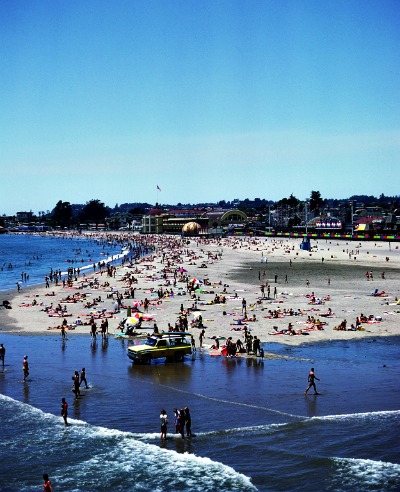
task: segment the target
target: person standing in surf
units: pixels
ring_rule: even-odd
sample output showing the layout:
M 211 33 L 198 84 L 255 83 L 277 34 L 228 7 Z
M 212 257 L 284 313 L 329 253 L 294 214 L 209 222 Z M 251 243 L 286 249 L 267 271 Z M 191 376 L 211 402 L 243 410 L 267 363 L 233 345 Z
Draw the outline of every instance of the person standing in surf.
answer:
M 72 376 L 73 384 L 73 391 L 75 394 L 75 399 L 78 399 L 80 396 L 80 386 L 79 375 L 78 371 L 75 371 L 74 375 Z
M 50 482 L 48 474 L 43 474 L 43 478 L 44 482 L 43 487 L 43 492 L 53 492 L 53 490 L 51 482 Z
M 179 432 L 183 440 L 184 436 L 185 426 L 186 419 L 185 415 L 185 411 L 184 409 L 180 409 L 178 415 L 178 420 Z
M 189 408 L 186 406 L 184 407 L 185 417 L 186 434 L 189 438 L 190 437 L 192 436 L 191 427 L 191 416 Z
M 315 383 L 315 379 L 319 381 L 320 379 L 316 377 L 314 370 L 314 368 L 311 368 L 311 371 L 309 372 L 308 379 L 308 384 L 309 382 L 307 389 L 306 389 L 304 394 L 307 395 L 309 389 L 312 387 L 314 388 L 314 394 L 319 394 L 317 391 L 317 389 Z
M 0 344 L 0 361 L 2 362 L 2 366 L 4 370 L 5 360 L 5 354 L 6 350 L 3 344 Z
M 68 404 L 65 399 L 66 398 L 62 398 L 61 412 L 61 416 L 62 416 L 66 427 L 67 426 L 69 425 L 67 421 L 68 413 Z
M 160 416 L 161 424 L 161 439 L 167 439 L 167 414 L 164 408 L 163 410 L 162 408 Z
M 86 377 L 86 373 L 85 368 L 82 368 L 80 375 L 80 382 L 79 386 L 81 386 L 83 382 L 85 384 L 85 388 L 87 389 L 89 388 Z
M 29 370 L 28 357 L 29 356 L 25 355 L 23 360 L 23 364 L 22 368 L 24 377 L 23 376 L 23 381 L 26 381 L 26 379 L 29 375 Z

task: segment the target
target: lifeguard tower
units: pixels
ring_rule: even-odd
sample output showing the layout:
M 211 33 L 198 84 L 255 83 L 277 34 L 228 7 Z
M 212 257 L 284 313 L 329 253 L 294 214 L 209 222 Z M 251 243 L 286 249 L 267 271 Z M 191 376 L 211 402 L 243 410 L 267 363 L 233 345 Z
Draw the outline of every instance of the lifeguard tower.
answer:
M 305 237 L 300 245 L 300 249 L 307 251 L 311 251 L 311 246 L 310 239 L 309 237 Z

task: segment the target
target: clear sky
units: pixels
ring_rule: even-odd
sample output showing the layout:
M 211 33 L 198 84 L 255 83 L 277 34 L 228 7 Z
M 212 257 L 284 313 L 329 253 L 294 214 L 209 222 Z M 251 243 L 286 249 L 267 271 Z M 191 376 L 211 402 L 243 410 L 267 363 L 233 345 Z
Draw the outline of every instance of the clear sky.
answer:
M 312 190 L 320 191 L 322 198 L 345 198 L 354 194 L 381 195 L 400 195 L 400 1 L 378 0 L 106 0 L 1 0 L 0 5 L 0 214 L 52 210 L 59 199 L 79 204 L 97 198 L 109 206 L 129 202 L 191 203 L 250 198 L 280 199 L 293 194 L 301 200 L 309 197 Z

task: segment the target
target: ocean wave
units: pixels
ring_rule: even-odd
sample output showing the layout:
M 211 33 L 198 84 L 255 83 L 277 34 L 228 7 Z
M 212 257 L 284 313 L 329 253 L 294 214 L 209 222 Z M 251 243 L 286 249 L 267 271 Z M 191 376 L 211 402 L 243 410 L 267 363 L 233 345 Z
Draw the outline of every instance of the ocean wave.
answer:
M 268 434 L 293 425 L 293 423 L 282 423 L 280 424 L 269 424 L 250 426 L 246 426 L 227 429 L 215 430 L 204 432 L 198 432 L 192 436 L 198 439 L 202 439 L 212 437 L 221 437 L 232 434 L 238 437 L 241 436 L 248 436 L 253 433 L 259 436 L 263 433 Z M 160 433 L 132 433 L 132 435 L 135 439 L 147 441 L 156 440 L 160 440 Z M 181 439 L 181 435 L 169 433 L 168 435 L 168 439 Z
M 2 467 L 15 461 L 16 455 L 24 455 L 24 462 L 15 465 L 13 474 L 6 478 L 11 490 L 32 490 L 33 477 L 37 478 L 44 467 L 51 470 L 53 484 L 57 484 L 57 490 L 80 491 L 98 491 L 107 490 L 140 492 L 149 490 L 162 492 L 167 490 L 186 491 L 256 491 L 257 489 L 248 477 L 221 463 L 208 458 L 166 449 L 154 444 L 139 441 L 134 434 L 89 424 L 80 420 L 69 419 L 70 426 L 65 428 L 61 417 L 50 414 L 6 396 L 0 395 L 1 417 L 9 422 L 11 431 L 3 437 L 2 446 L 8 449 L 8 455 L 3 463 Z M 156 434 L 149 434 L 148 438 L 155 439 Z
M 386 411 L 363 412 L 350 414 L 342 414 L 322 416 L 315 417 L 311 417 L 310 420 L 338 420 L 361 419 L 369 419 L 380 418 L 393 417 L 400 416 L 400 410 L 390 410 Z

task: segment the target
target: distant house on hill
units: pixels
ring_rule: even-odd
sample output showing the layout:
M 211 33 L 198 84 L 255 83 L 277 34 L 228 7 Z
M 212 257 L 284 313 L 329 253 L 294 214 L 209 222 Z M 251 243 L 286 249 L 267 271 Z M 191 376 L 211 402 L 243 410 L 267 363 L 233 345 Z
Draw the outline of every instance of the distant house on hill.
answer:
M 379 217 L 362 217 L 354 221 L 354 233 L 365 232 L 381 231 L 383 224 L 383 219 L 380 215 Z
M 34 220 L 34 215 L 32 211 L 28 212 L 18 212 L 16 213 L 16 217 L 18 222 L 29 222 Z

